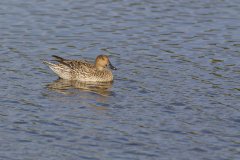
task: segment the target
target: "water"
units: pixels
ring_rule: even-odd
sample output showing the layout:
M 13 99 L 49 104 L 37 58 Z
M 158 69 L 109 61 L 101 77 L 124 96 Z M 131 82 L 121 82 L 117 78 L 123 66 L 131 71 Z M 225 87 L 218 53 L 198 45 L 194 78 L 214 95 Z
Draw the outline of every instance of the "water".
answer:
M 240 159 L 240 88 L 239 84 L 240 76 L 240 4 L 238 0 L 224 1 L 190 1 L 186 0 L 176 1 L 135 1 L 107 0 L 103 1 L 47 0 L 41 1 L 35 0 L 29 1 L 9 0 L 0 2 L 0 70 L 1 74 L 0 89 L 0 160 L 30 160 L 34 159 L 49 160 L 74 160 L 79 159 L 94 160 L 103 159 L 160 160 L 190 160 L 194 159 L 219 160 Z M 106 89 L 78 89 L 79 84 L 73 84 L 57 80 L 57 76 L 41 62 L 50 59 L 52 54 L 74 59 L 83 58 L 93 60 L 100 53 L 109 54 L 112 64 L 119 69 L 114 71 L 115 81 Z

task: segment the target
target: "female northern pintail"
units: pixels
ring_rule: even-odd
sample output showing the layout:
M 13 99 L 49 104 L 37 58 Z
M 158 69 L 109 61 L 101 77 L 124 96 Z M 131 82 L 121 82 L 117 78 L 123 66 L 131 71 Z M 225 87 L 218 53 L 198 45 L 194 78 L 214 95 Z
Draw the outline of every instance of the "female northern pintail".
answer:
M 47 64 L 60 78 L 70 80 L 74 80 L 88 82 L 108 82 L 113 81 L 113 75 L 111 71 L 107 68 L 108 65 L 111 69 L 116 70 L 116 69 L 110 62 L 108 56 L 104 55 L 100 55 L 96 57 L 95 64 L 90 63 L 84 60 L 71 60 L 65 59 L 55 55 L 52 56 L 56 59 L 54 60 L 60 63 L 56 64 L 45 61 L 43 63 Z

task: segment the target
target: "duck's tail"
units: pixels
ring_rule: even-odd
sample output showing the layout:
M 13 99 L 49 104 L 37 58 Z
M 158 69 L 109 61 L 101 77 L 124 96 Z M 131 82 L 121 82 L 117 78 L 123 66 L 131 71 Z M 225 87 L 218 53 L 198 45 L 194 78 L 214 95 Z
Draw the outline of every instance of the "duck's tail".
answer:
M 65 61 L 66 59 L 63 58 L 55 55 L 52 55 L 52 57 L 54 57 L 56 61 L 61 62 Z
M 42 62 L 50 67 L 52 66 L 52 67 L 57 65 L 47 61 L 44 61 Z
M 70 73 L 71 71 L 69 67 L 64 65 L 59 64 L 55 64 L 47 61 L 43 61 L 43 63 L 50 67 L 50 69 L 54 72 L 61 78 L 66 79 L 70 79 L 71 77 L 71 73 Z
M 63 58 L 55 55 L 53 55 L 51 56 L 55 58 L 55 62 L 56 61 L 71 68 L 72 67 L 68 64 L 70 63 L 67 63 L 69 60 Z

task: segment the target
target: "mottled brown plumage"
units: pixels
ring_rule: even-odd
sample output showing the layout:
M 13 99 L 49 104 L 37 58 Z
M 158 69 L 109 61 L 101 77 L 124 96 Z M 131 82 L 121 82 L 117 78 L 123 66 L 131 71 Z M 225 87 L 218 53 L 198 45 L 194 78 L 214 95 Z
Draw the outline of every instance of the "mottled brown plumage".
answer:
M 52 56 L 56 59 L 54 60 L 60 63 L 56 64 L 50 62 L 44 61 L 43 63 L 47 64 L 60 78 L 70 80 L 75 80 L 87 82 L 87 81 L 92 82 L 108 82 L 113 81 L 113 77 L 112 73 L 107 67 L 108 65 L 111 69 L 116 70 L 116 68 L 112 66 L 107 55 L 98 55 L 95 61 L 95 64 L 90 63 L 84 60 L 71 60 L 65 59 L 55 55 Z

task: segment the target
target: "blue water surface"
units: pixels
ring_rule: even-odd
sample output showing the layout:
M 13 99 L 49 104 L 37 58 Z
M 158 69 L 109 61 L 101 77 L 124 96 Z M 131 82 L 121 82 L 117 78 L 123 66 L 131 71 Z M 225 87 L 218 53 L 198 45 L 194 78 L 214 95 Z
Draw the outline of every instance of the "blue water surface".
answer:
M 1 75 L 0 86 L 0 160 L 139 160 L 240 160 L 240 29 L 240 4 L 238 0 L 221 1 L 217 0 L 205 0 L 199 1 L 181 0 L 177 1 L 171 0 L 130 0 L 93 0 L 89 1 L 73 0 L 33 0 L 29 1 L 11 0 L 2 0 L 0 4 L 0 71 Z M 119 70 L 113 72 L 115 80 L 111 87 L 107 90 L 97 88 L 84 89 L 77 84 L 59 81 L 56 75 L 46 66 L 42 64 L 42 60 L 50 60 L 53 54 L 71 59 L 83 58 L 93 60 L 99 54 L 108 54 L 111 61 Z

